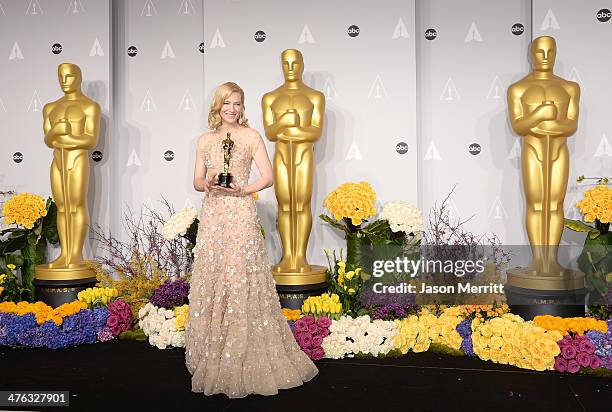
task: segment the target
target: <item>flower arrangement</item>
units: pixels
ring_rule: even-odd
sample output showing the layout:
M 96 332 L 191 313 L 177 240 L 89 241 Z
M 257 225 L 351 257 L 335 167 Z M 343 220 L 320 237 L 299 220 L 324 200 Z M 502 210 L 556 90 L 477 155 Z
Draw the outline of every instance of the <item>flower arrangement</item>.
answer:
M 189 309 L 179 308 L 175 314 L 175 310 L 158 307 L 149 302 L 142 308 L 138 311 L 138 324 L 144 333 L 148 338 L 150 344 L 160 349 L 165 349 L 169 347 L 185 347 L 185 334 L 184 330 L 178 330 L 180 325 L 184 326 L 186 319 L 185 312 Z M 181 319 L 176 316 L 177 312 Z
M 420 234 L 424 230 L 423 219 L 420 209 L 409 203 L 401 201 L 392 201 L 384 205 L 380 214 L 379 218 L 387 221 L 392 232 L 401 232 L 414 235 Z
M 394 339 L 394 345 L 404 354 L 411 350 L 416 353 L 428 351 L 433 339 L 439 335 L 437 328 L 437 317 L 429 312 L 423 312 L 420 316 L 412 315 L 400 320 L 394 320 L 398 330 L 398 334 Z
M 311 315 L 315 317 L 324 316 L 330 319 L 338 319 L 338 318 L 342 312 L 342 306 L 338 295 L 334 293 L 324 293 L 319 296 L 310 296 L 304 300 L 300 313 L 307 315 Z M 289 319 L 293 321 L 298 319 Z
M 461 307 L 455 306 L 455 307 L 447 307 L 437 319 L 437 325 L 436 329 L 438 333 L 437 336 L 433 336 L 432 343 L 437 343 L 458 351 L 461 347 L 463 339 L 457 330 L 458 325 L 464 320 Z M 423 309 L 424 313 L 427 309 Z
M 305 315 L 302 312 L 302 310 L 298 309 L 282 308 L 282 313 L 288 321 L 293 322 L 298 320 Z
M 341 302 L 343 312 L 351 316 L 357 316 L 358 312 L 361 307 L 361 303 L 358 296 L 364 284 L 371 276 L 362 270 L 362 268 L 353 264 L 349 264 L 341 258 L 337 258 L 335 252 L 333 254 L 333 263 L 327 251 L 325 252 L 328 262 L 327 278 L 330 284 L 330 291 L 338 295 Z
M 71 316 L 87 308 L 87 304 L 77 300 L 72 302 L 63 304 L 54 309 L 43 302 L 39 301 L 35 303 L 30 303 L 26 301 L 22 301 L 17 303 L 13 302 L 4 302 L 0 303 L 0 313 L 14 314 L 18 316 L 22 316 L 28 314 L 33 314 L 36 321 L 39 325 L 49 321 L 51 321 L 58 326 L 62 325 L 64 318 Z
M 109 317 L 106 325 L 111 331 L 113 336 L 119 336 L 123 332 L 130 330 L 132 321 L 132 312 L 130 306 L 122 299 L 118 299 L 108 304 Z
M 595 354 L 600 358 L 602 367 L 607 369 L 612 370 L 612 319 L 607 319 L 607 332 L 604 333 L 600 331 L 588 331 L 586 335 L 590 341 L 594 344 L 595 348 Z
M 329 194 L 323 203 L 331 213 L 336 221 L 343 221 L 344 225 L 341 229 L 354 232 L 364 221 L 376 214 L 376 194 L 370 184 L 366 182 L 355 183 L 349 182 L 341 185 Z M 321 217 L 336 227 L 341 226 L 341 224 L 325 219 L 328 217 Z
M 610 310 L 604 307 L 612 305 L 612 291 L 610 269 L 612 265 L 612 232 L 610 232 L 610 221 L 612 217 L 612 187 L 608 187 L 609 177 L 599 177 L 587 178 L 580 176 L 577 181 L 582 182 L 586 180 L 596 180 L 596 185 L 584 192 L 584 197 L 576 205 L 583 217 L 584 222 L 579 220 L 565 219 L 564 223 L 567 228 L 574 231 L 587 233 L 584 249 L 578 259 L 578 267 L 586 274 L 587 286 L 590 292 L 590 311 L 596 313 L 600 312 L 610 314 Z
M 198 212 L 196 208 L 189 207 L 183 209 L 179 212 L 169 218 L 163 225 L 162 234 L 163 238 L 168 241 L 173 241 L 183 237 L 187 242 L 186 247 L 191 254 L 196 242 L 197 234 L 199 223 L 199 219 L 197 218 Z
M 582 367 L 596 369 L 601 366 L 601 359 L 595 353 L 595 346 L 585 335 L 580 335 L 573 337 L 567 335 L 558 342 L 560 349 L 560 354 L 555 358 L 554 369 L 561 372 L 577 373 Z
M 319 316 L 316 320 L 314 316 L 308 315 L 295 321 L 293 331 L 294 336 L 302 351 L 308 355 L 311 360 L 320 360 L 325 354 L 323 347 L 324 338 L 328 336 L 330 332 L 330 325 L 333 323 L 330 319 L 324 316 Z
M 172 281 L 167 281 L 155 290 L 150 298 L 150 302 L 155 306 L 170 309 L 176 306 L 180 306 L 187 303 L 190 286 L 188 282 L 184 279 L 180 278 Z
M 532 369 L 540 371 L 554 369 L 555 357 L 561 352 L 557 343 L 562 337 L 561 332 L 554 330 L 547 330 L 524 320 L 520 317 L 512 314 L 505 314 L 501 316 L 483 321 L 477 318 L 472 321 L 472 340 L 474 353 L 482 360 L 490 360 L 496 363 L 509 364 L 525 369 Z
M 578 317 L 570 318 L 563 318 L 549 315 L 535 316 L 532 322 L 536 325 L 548 330 L 556 330 L 560 332 L 564 335 L 568 335 L 572 333 L 580 335 L 584 335 L 588 330 L 593 330 L 606 333 L 608 329 L 607 323 L 604 321 L 591 318 Z
M 9 299 L 17 301 L 24 300 L 32 301 L 34 296 L 32 281 L 35 271 L 35 265 L 46 263 L 46 251 L 48 243 L 55 245 L 59 243 L 59 238 L 56 223 L 57 208 L 51 197 L 46 200 L 37 195 L 28 193 L 20 193 L 13 196 L 3 203 L 2 212 L 4 224 L 11 226 L 16 225 L 0 231 L 0 273 L 7 274 L 10 279 L 7 284 Z M 20 278 L 11 275 L 17 267 L 20 272 Z M 12 269 L 8 269 L 8 265 L 12 265 Z
M 391 350 L 395 349 L 395 339 L 398 334 L 398 328 L 396 324 L 390 321 L 376 320 L 372 321 L 368 315 L 353 318 L 348 316 L 343 316 L 338 320 L 332 321 L 329 336 L 325 337 L 322 344 L 326 357 L 336 359 L 340 359 L 346 357 L 353 357 L 359 355 L 371 355 L 376 356 L 388 354 Z
M 95 287 L 93 288 L 88 288 L 84 290 L 79 292 L 77 295 L 78 300 L 86 303 L 90 308 L 94 308 L 100 306 L 109 304 L 113 300 L 117 297 L 119 293 L 117 289 L 113 288 L 105 288 Z

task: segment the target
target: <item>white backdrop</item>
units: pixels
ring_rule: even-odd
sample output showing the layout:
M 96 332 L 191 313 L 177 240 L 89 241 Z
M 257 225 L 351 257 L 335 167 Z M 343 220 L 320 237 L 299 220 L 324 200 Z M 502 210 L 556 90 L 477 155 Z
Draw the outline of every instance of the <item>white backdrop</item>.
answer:
M 524 210 L 518 156 L 519 138 L 513 134 L 507 120 L 505 96 L 507 86 L 529 72 L 528 45 L 533 35 L 549 34 L 557 37 L 558 53 L 557 74 L 578 81 L 582 88 L 581 114 L 578 132 L 570 141 L 571 164 L 570 183 L 579 175 L 611 174 L 612 136 L 608 121 L 610 87 L 607 77 L 611 57 L 601 48 L 612 40 L 612 19 L 597 19 L 599 10 L 611 7 L 601 0 L 578 4 L 567 0 L 464 0 L 309 1 L 149 0 L 112 1 L 90 0 L 0 0 L 0 188 L 49 195 L 48 171 L 52 152 L 43 144 L 41 106 L 62 96 L 56 80 L 56 65 L 67 60 L 83 67 L 86 93 L 103 106 L 101 138 L 91 178 L 90 207 L 93 221 L 117 232 L 124 208 L 139 209 L 144 202 L 155 207 L 163 195 L 177 208 L 200 204 L 201 196 L 192 189 L 195 138 L 205 130 L 208 107 L 213 90 L 220 83 L 232 80 L 242 85 L 247 94 L 246 108 L 251 125 L 262 132 L 260 97 L 283 82 L 279 53 L 286 48 L 299 48 L 305 56 L 305 82 L 326 94 L 325 134 L 315 148 L 316 170 L 313 214 L 322 213 L 322 201 L 333 188 L 348 180 L 370 180 L 383 203 L 397 198 L 418 203 L 425 211 L 457 185 L 452 200 L 453 213 L 464 218 L 475 215 L 468 225 L 469 230 L 496 232 L 506 244 L 526 244 L 523 223 Z M 263 192 L 259 207 L 273 261 L 281 255 L 274 220 L 277 209 L 272 189 Z M 309 250 L 312 263 L 323 263 L 321 249 L 341 246 L 341 236 L 315 219 Z M 565 206 L 568 217 L 577 217 L 573 206 L 583 189 L 571 184 Z M 564 235 L 564 241 L 581 242 L 572 233 Z M 62 45 L 61 53 L 52 52 L 55 43 Z M 268 142 L 270 156 L 275 147 Z

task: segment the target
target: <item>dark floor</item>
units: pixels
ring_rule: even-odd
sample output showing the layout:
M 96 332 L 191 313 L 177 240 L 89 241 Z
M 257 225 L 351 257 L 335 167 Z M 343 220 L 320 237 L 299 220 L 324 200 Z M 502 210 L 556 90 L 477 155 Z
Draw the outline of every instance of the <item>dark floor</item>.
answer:
M 444 411 L 528 410 L 581 411 L 612 411 L 612 379 L 587 376 L 571 376 L 554 372 L 532 372 L 465 357 L 442 356 L 433 353 L 411 354 L 398 359 L 344 360 L 322 360 L 317 362 L 320 372 L 312 381 L 299 388 L 280 391 L 279 395 L 271 397 L 253 396 L 237 400 L 229 400 L 223 395 L 208 397 L 190 392 L 190 376 L 184 365 L 184 350 L 158 350 L 144 342 L 115 341 L 106 343 L 59 350 L 0 348 L 0 390 L 70 390 L 70 407 L 39 408 L 17 407 L 11 410 L 139 411 L 281 411 Z

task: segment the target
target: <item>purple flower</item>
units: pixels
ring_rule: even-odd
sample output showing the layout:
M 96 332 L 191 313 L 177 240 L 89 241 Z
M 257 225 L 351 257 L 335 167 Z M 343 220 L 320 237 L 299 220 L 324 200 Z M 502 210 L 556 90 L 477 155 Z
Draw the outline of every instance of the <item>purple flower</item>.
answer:
M 294 327 L 294 329 L 295 333 L 299 332 L 303 332 L 308 331 L 308 324 L 304 321 L 302 321 L 303 318 L 295 322 Z
M 322 359 L 325 354 L 325 353 L 322 347 L 320 346 L 318 346 L 311 350 L 310 358 L 313 360 L 318 360 Z
M 595 346 L 594 345 L 590 340 L 586 339 L 581 341 L 580 341 L 578 345 L 578 349 L 580 352 L 589 354 L 593 354 L 595 350 Z
M 473 349 L 473 344 L 471 336 L 471 334 L 463 339 L 461 344 L 461 348 L 466 355 L 471 356 L 475 356 Z
M 130 306 L 122 299 L 118 299 L 113 302 L 109 303 L 108 308 L 110 314 L 107 321 L 107 325 L 113 332 L 117 336 L 122 332 L 129 330 L 131 325 L 132 313 Z
M 573 341 L 569 335 L 568 335 L 564 337 L 564 338 L 557 342 L 560 348 L 562 348 L 569 345 L 573 345 Z
M 320 335 L 316 335 L 312 337 L 311 347 L 316 348 L 314 347 L 319 347 L 322 345 L 323 339 Z
M 119 321 L 119 319 L 117 315 L 111 315 L 108 317 L 107 326 L 110 327 L 114 327 L 118 325 Z
M 568 360 L 576 358 L 575 357 L 577 352 L 575 347 L 573 346 L 575 345 L 566 345 L 561 347 L 561 354 L 564 358 Z
M 108 327 L 104 327 L 98 332 L 97 337 L 100 342 L 106 342 L 111 340 L 115 337 L 114 336 L 110 328 Z
M 554 366 L 555 370 L 559 371 L 560 372 L 565 372 L 567 371 L 568 363 L 563 357 L 559 356 L 558 355 L 555 359 L 555 363 Z
M 308 326 L 308 331 L 313 335 L 317 333 L 318 329 L 317 325 L 316 324 L 312 324 Z
M 305 333 L 299 336 L 299 344 L 302 349 L 307 348 L 309 348 L 312 342 L 312 335 L 309 334 L 309 333 Z
M 576 360 L 574 359 L 567 361 L 567 372 L 572 373 L 576 373 L 580 370 L 580 366 Z
M 590 365 L 591 361 L 591 355 L 588 354 L 584 352 L 578 352 L 576 356 L 576 360 L 581 367 L 587 367 Z
M 457 325 L 456 329 L 460 336 L 464 339 L 471 337 L 472 332 L 471 327 L 471 320 L 466 319 L 461 322 Z
M 319 337 L 324 338 L 330 334 L 329 328 L 320 328 L 318 332 L 318 336 L 321 336 Z
M 315 320 L 313 316 L 309 315 L 302 318 L 307 325 L 310 325 L 315 324 Z
M 324 316 L 320 316 L 317 321 L 317 326 L 318 324 L 319 328 L 328 328 L 331 326 L 332 322 L 330 319 Z
M 156 306 L 168 309 L 185 304 L 188 300 L 190 286 L 188 282 L 181 278 L 174 281 L 167 281 L 154 291 L 149 302 Z
M 598 369 L 602 364 L 601 359 L 596 355 L 592 355 L 591 358 L 589 367 L 593 369 Z

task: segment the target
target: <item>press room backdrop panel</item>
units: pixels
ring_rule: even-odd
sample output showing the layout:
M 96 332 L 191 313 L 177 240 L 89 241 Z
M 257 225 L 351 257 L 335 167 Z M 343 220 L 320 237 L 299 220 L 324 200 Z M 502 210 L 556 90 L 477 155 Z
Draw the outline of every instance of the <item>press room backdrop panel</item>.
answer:
M 110 109 L 110 2 L 106 0 L 78 0 L 68 1 L 46 0 L 0 0 L 0 111 L 0 190 L 26 191 L 46 196 L 51 194 L 49 176 L 52 152 L 44 143 L 42 108 L 44 104 L 58 99 L 63 96 L 57 77 L 57 66 L 64 62 L 74 63 L 81 67 L 83 75 L 83 90 L 85 94 L 100 104 L 102 110 L 99 141 L 91 168 L 89 202 L 92 222 L 108 225 L 110 221 L 112 198 L 107 194 L 112 191 L 111 170 L 114 163 L 108 152 L 111 145 L 109 134 L 111 120 Z
M 160 201 L 164 198 L 178 210 L 186 205 L 200 207 L 198 194 L 193 189 L 193 172 L 196 139 L 205 129 L 203 102 L 203 54 L 199 46 L 202 41 L 202 2 L 193 0 L 114 1 L 112 28 L 115 35 L 114 49 L 116 58 L 115 69 L 115 113 L 117 125 L 113 148 L 117 163 L 115 180 L 117 184 L 113 192 L 114 200 L 122 213 L 129 207 L 137 213 L 144 206 L 160 211 L 164 209 Z
M 568 140 L 568 146 L 571 154 L 569 185 L 565 201 L 565 211 L 567 217 L 576 219 L 581 217 L 574 204 L 582 198 L 582 193 L 588 186 L 583 183 L 577 185 L 576 180 L 578 176 L 610 176 L 612 172 L 612 128 L 610 124 L 612 86 L 609 81 L 612 58 L 609 52 L 609 46 L 612 42 L 612 20 L 610 16 L 612 5 L 609 1 L 593 0 L 579 4 L 566 0 L 545 1 L 541 0 L 534 0 L 533 7 L 534 36 L 549 35 L 556 38 L 558 51 L 555 73 L 567 79 L 577 82 L 581 88 L 580 112 L 578 129 L 575 135 Z M 584 236 L 579 235 L 571 236 L 572 232 L 566 231 L 564 238 L 570 242 L 582 243 Z
M 441 202 L 455 188 L 449 202 L 451 217 L 465 219 L 473 217 L 464 227 L 476 233 L 495 232 L 505 244 L 525 244 L 527 240 L 523 229 L 524 203 L 520 179 L 520 138 L 513 133 L 507 119 L 506 91 L 509 85 L 527 74 L 529 67 L 527 57 L 530 38 L 530 1 L 468 0 L 457 2 L 438 0 L 417 1 L 417 50 L 420 118 L 419 145 L 421 204 L 424 211 Z
M 274 145 L 264 137 L 260 102 L 264 93 L 273 90 L 284 82 L 280 57 L 283 49 L 296 48 L 303 52 L 305 68 L 304 80 L 306 84 L 324 93 L 326 97 L 325 123 L 322 139 L 315 144 L 315 174 L 313 200 L 313 227 L 309 248 L 309 260 L 314 263 L 323 263 L 322 247 L 340 249 L 343 243 L 339 233 L 316 217 L 324 211 L 322 205 L 327 194 L 340 184 L 349 181 L 367 181 L 372 184 L 382 202 L 400 199 L 417 203 L 416 111 L 414 23 L 414 3 L 398 0 L 371 1 L 361 0 L 348 2 L 317 0 L 307 2 L 280 0 L 261 2 L 206 0 L 204 4 L 204 29 L 206 41 L 205 64 L 205 96 L 208 103 L 217 85 L 227 81 L 236 81 L 246 91 L 246 109 L 251 125 L 263 135 L 271 158 L 274 154 Z M 277 207 L 273 189 L 262 192 L 258 209 L 267 233 L 268 248 L 272 260 L 278 260 L 281 254 L 280 243 L 275 222 Z

